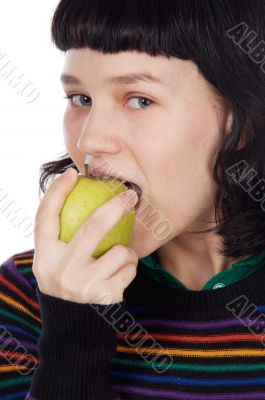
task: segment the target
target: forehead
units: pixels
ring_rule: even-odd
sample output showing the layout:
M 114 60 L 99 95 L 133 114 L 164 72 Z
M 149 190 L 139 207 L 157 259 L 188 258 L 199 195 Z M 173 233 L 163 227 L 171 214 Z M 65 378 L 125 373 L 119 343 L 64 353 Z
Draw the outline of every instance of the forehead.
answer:
M 197 69 L 195 65 L 188 61 L 184 61 L 173 57 L 169 59 L 162 56 L 151 56 L 145 53 L 141 53 L 134 51 L 123 52 L 112 54 L 105 54 L 87 48 L 83 49 L 74 49 L 68 50 L 65 54 L 63 74 L 71 75 L 77 77 L 82 81 L 86 81 L 89 77 L 97 78 L 104 81 L 104 83 L 115 84 L 119 84 L 126 83 L 125 79 L 109 79 L 126 75 L 131 75 L 127 83 L 135 83 L 132 76 L 136 74 L 146 75 L 142 78 L 146 83 L 167 86 L 171 86 L 177 76 L 182 76 L 184 66 L 187 72 Z

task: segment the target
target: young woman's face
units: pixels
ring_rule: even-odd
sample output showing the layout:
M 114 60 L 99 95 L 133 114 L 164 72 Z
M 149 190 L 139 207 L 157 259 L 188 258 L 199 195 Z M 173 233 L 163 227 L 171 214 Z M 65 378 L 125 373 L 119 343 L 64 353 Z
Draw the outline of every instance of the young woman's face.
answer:
M 215 226 L 206 222 L 214 221 L 214 203 L 216 192 L 216 187 L 210 174 L 211 158 L 215 150 L 231 127 L 231 115 L 227 108 L 221 106 L 212 92 L 208 83 L 202 76 L 194 63 L 174 58 L 152 57 L 144 53 L 132 52 L 123 52 L 116 54 L 103 54 L 86 48 L 66 51 L 63 73 L 76 77 L 81 83 L 63 83 L 66 95 L 75 94 L 71 103 L 67 105 L 64 117 L 64 137 L 68 153 L 82 174 L 84 174 L 85 155 L 93 155 L 92 166 L 107 165 L 130 181 L 137 183 L 143 191 L 143 202 L 138 211 L 133 239 L 130 245 L 136 252 L 139 258 L 144 257 L 189 230 L 196 230 Z M 109 78 L 136 73 L 148 73 L 158 78 L 162 83 L 149 81 L 106 83 Z

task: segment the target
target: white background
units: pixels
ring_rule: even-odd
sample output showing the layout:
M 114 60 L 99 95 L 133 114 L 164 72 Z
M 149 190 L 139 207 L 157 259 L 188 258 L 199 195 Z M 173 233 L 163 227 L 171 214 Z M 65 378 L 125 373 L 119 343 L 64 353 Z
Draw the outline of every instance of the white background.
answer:
M 1 3 L 0 20 L 0 121 L 1 131 L 0 166 L 0 264 L 13 254 L 34 248 L 34 219 L 39 203 L 39 183 L 40 167 L 43 163 L 54 160 L 63 155 L 66 151 L 63 138 L 63 130 L 62 119 L 67 100 L 62 99 L 64 94 L 59 78 L 63 68 L 64 53 L 57 49 L 51 41 L 50 36 L 51 19 L 59 0 L 48 0 L 42 1 L 30 0 L 24 1 L 16 0 Z M 9 83 L 8 79 L 24 74 L 24 85 L 15 87 L 15 81 Z M 16 67 L 16 71 L 9 78 L 3 76 Z M 27 87 L 27 82 L 32 84 L 21 94 L 23 87 Z

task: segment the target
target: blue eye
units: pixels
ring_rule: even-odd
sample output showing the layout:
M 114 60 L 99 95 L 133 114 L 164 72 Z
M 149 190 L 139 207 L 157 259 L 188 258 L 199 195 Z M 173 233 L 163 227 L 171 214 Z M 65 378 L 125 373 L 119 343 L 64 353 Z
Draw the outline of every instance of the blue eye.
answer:
M 132 97 L 127 100 L 138 99 L 138 101 L 135 103 L 139 105 L 140 104 L 145 106 L 145 107 L 143 107 L 140 106 L 140 108 L 146 108 L 146 105 L 147 106 L 152 104 L 153 102 L 152 100 L 148 99 L 149 98 L 134 96 L 136 97 Z M 144 104 L 146 103 L 146 101 L 150 103 L 151 104 L 146 104 L 148 105 Z M 139 100 L 142 101 L 142 103 L 139 102 Z
M 87 106 L 89 107 L 91 106 L 90 101 L 91 100 L 89 96 L 78 94 L 72 94 L 64 97 L 64 98 L 69 100 L 69 102 L 72 106 L 79 107 L 85 106 L 86 108 Z M 136 102 L 137 105 L 140 105 L 140 109 L 143 109 L 147 107 L 153 103 L 153 101 L 145 97 L 134 96 L 134 97 L 129 98 L 128 101 L 134 99 L 138 99 Z M 80 97 L 80 103 L 82 104 L 76 104 L 76 102 L 74 102 L 74 98 L 77 98 Z M 84 101 L 84 103 L 83 103 L 81 99 L 85 100 Z M 148 103 L 149 101 L 149 104 L 146 104 L 146 102 Z
M 80 106 L 90 106 L 89 102 L 90 98 L 88 96 L 84 95 L 74 94 L 70 94 L 72 95 L 68 95 L 63 98 L 70 100 L 69 101 L 69 102 L 71 105 L 79 107 Z M 84 99 L 84 103 L 83 105 L 81 101 L 81 104 L 76 104 L 74 103 L 74 99 L 75 97 L 79 97 Z

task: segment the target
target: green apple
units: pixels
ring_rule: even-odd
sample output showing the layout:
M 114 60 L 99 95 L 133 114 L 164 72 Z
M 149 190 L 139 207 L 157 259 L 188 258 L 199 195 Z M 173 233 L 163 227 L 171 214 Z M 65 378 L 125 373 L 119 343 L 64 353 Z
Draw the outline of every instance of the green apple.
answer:
M 67 196 L 59 215 L 60 227 L 59 239 L 67 243 L 69 242 L 77 230 L 99 206 L 118 194 L 128 189 L 125 184 L 115 178 L 110 178 L 78 176 L 75 185 L 72 190 Z M 125 214 L 117 223 L 104 237 L 92 255 L 95 259 L 107 252 L 113 246 L 119 244 L 128 245 L 132 237 L 135 223 L 135 207 Z

